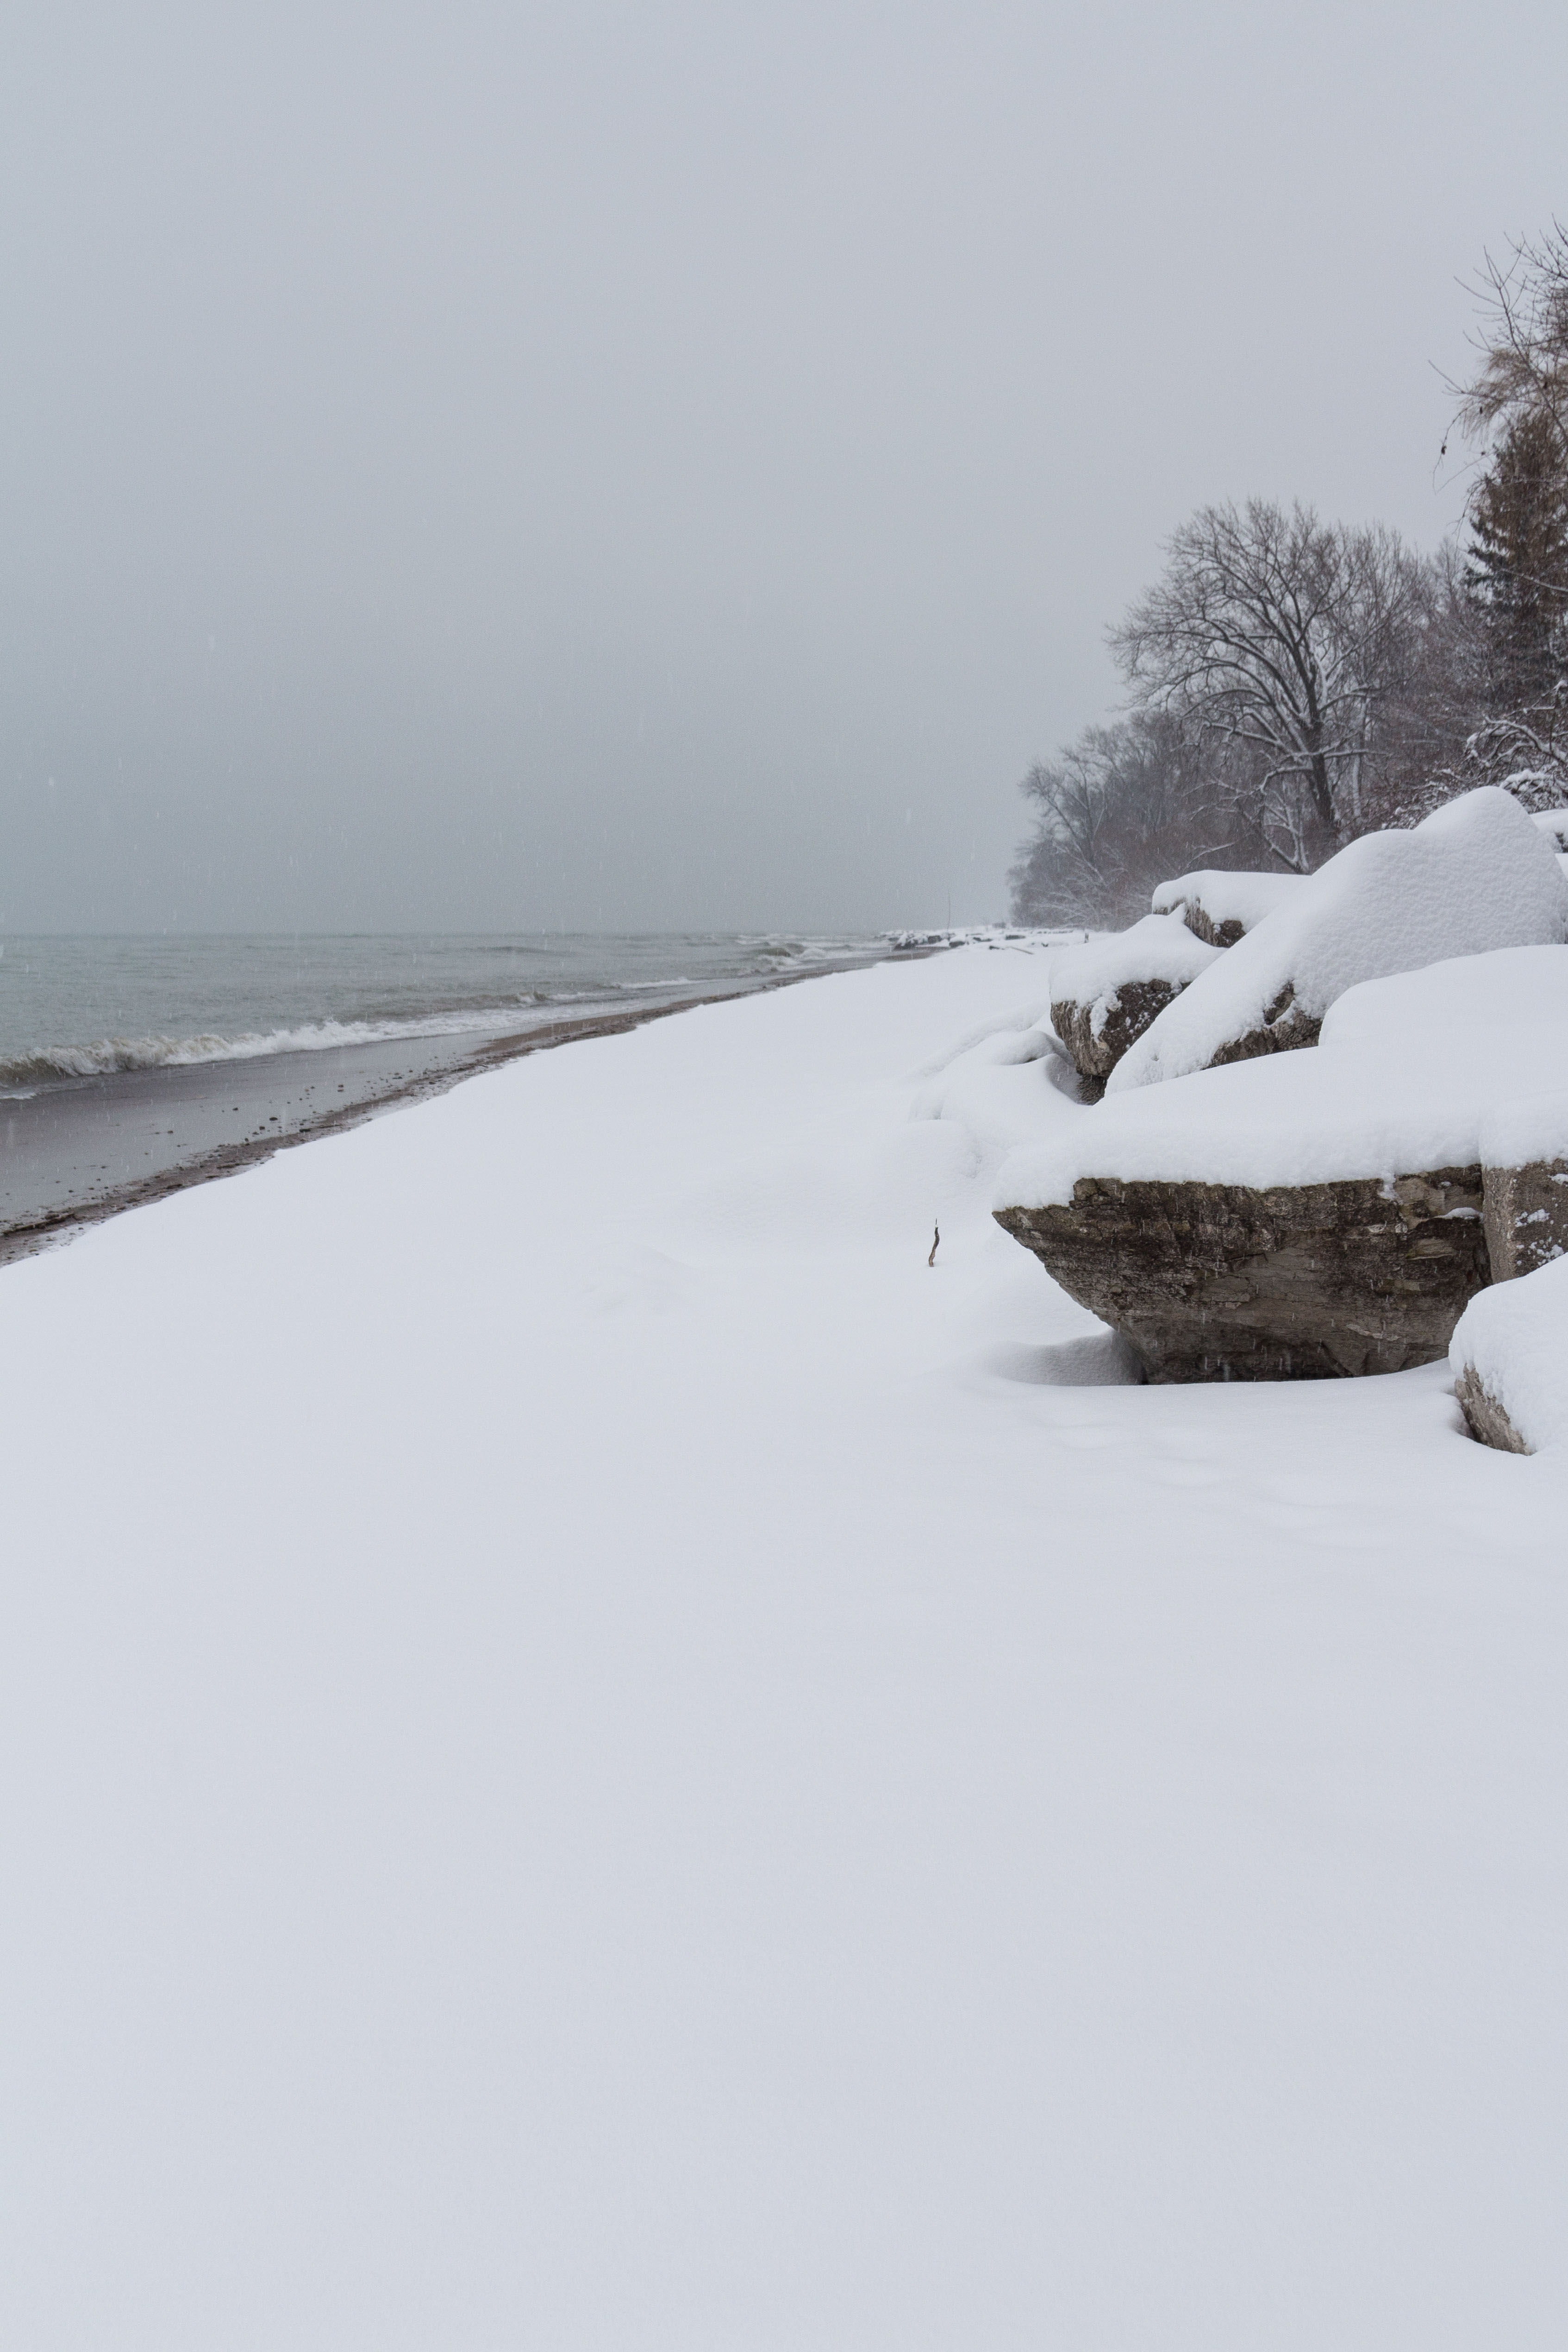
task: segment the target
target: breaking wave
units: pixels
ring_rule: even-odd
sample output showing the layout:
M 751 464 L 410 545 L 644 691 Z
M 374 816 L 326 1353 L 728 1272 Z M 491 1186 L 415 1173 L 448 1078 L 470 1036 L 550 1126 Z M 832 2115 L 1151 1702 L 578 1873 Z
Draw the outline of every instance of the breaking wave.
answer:
M 138 1071 L 417 1040 L 516 1034 L 558 1020 L 656 1005 L 691 995 L 728 993 L 844 962 L 873 960 L 881 943 L 871 940 L 778 933 L 537 940 L 440 938 L 410 945 L 372 940 L 26 940 L 0 964 L 0 1097 L 13 1100 L 38 1090 Z
M 0 1088 L 13 1089 L 150 1068 L 256 1058 L 271 1055 L 476 1033 L 496 1034 L 549 1018 L 549 1005 L 523 1013 L 515 1006 L 415 1019 L 355 1022 L 331 1021 L 230 1037 L 209 1034 L 188 1037 L 103 1038 L 86 1045 L 42 1047 L 0 1064 Z

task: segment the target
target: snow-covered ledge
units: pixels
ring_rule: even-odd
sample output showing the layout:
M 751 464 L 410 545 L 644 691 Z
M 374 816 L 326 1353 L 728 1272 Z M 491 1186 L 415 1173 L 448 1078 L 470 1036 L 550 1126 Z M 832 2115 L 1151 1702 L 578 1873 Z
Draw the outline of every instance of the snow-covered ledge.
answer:
M 1454 960 L 1352 989 L 1327 1013 L 1318 1050 L 1254 1059 L 1118 1094 L 1011 1155 L 1000 1172 L 995 1213 L 1071 1296 L 1125 1334 L 1155 1380 L 1291 1378 L 1394 1370 L 1441 1359 L 1469 1299 L 1494 1277 L 1482 1229 L 1484 1134 L 1500 1151 L 1539 1138 L 1538 1126 L 1503 1117 L 1563 1064 L 1568 1042 L 1568 946 L 1529 946 Z M 1494 1221 L 1513 1214 L 1498 1191 Z

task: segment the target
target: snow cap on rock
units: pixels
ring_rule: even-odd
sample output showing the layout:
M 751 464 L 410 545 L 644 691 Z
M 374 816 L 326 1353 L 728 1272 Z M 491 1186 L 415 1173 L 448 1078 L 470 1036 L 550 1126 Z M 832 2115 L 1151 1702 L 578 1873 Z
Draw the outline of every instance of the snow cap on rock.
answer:
M 1103 1103 L 1061 1118 L 1048 1139 L 1015 1150 L 1001 1169 L 994 1207 L 1029 1209 L 1071 1202 L 1077 1182 L 1094 1178 L 1268 1188 L 1406 1175 L 1479 1164 L 1484 1121 L 1539 1090 L 1568 1063 L 1568 945 L 1523 947 L 1461 958 L 1359 985 L 1340 1000 L 1323 1024 L 1320 1049 L 1254 1058 L 1195 1073 L 1178 1086 L 1108 1091 Z
M 1568 1160 L 1568 1092 L 1556 1090 L 1514 1097 L 1493 1108 L 1482 1123 L 1479 1150 L 1484 1166 L 1503 1169 Z M 1565 1029 L 1563 1067 L 1568 1071 L 1568 1033 Z
M 1144 1033 L 1110 1075 L 1108 1096 L 1205 1070 L 1218 1062 L 1270 1050 L 1274 1023 L 1295 1043 L 1308 1043 L 1334 1000 L 1359 982 L 1420 969 L 1442 960 L 1523 945 L 1562 943 L 1568 933 L 1568 887 L 1549 838 L 1511 795 L 1498 787 L 1482 787 L 1452 802 L 1412 830 L 1375 833 L 1351 843 L 1196 981 Z
M 1286 903 L 1303 887 L 1306 877 L 1293 874 L 1201 869 L 1160 884 L 1152 895 L 1152 905 L 1155 914 L 1178 913 L 1196 936 L 1218 945 L 1230 945 Z
M 1051 1017 L 1055 1030 L 1082 1080 L 1091 1088 L 1102 1090 L 1107 1076 L 1132 1045 L 1197 976 L 1219 956 L 1219 948 L 1202 942 L 1176 914 L 1147 917 L 1125 931 L 1103 938 L 1052 961 Z
M 1146 916 L 1125 930 L 1097 937 L 1085 945 L 1051 955 L 1051 992 L 1053 1004 L 1070 1001 L 1091 1008 L 1092 1027 L 1101 1032 L 1120 986 L 1159 980 L 1179 990 L 1186 986 L 1219 959 L 1221 950 L 1198 940 L 1176 913 Z

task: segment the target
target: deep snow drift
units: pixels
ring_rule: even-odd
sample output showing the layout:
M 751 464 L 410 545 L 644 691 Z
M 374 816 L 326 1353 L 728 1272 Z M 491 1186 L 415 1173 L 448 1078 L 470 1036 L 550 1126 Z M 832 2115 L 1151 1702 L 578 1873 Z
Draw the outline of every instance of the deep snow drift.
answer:
M 522 2345 L 608 2352 L 1557 2352 L 1568 2320 L 1561 2219 L 1568 2191 L 1563 1477 L 1552 1456 L 1503 1457 L 1463 1435 L 1447 1370 L 1307 1387 L 1145 1388 L 988 1213 L 1002 1154 L 1081 1118 L 1037 1020 L 1051 990 L 1043 957 L 977 948 L 814 982 L 522 1062 L 427 1106 L 127 1217 L 1 1276 L 8 1514 L 3 1681 L 7 2236 L 0 2317 L 6 2342 L 93 2352 L 428 2352 Z

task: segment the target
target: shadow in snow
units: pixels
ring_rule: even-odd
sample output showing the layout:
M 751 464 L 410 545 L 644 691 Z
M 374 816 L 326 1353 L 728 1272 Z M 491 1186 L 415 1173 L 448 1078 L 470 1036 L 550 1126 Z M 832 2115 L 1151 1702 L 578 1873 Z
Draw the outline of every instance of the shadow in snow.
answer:
M 1095 1387 L 1142 1384 L 1145 1376 L 1136 1355 L 1120 1334 L 1109 1329 L 1051 1344 L 1033 1345 L 1019 1342 L 999 1343 L 987 1354 L 987 1369 L 1002 1378 L 1028 1384 Z

